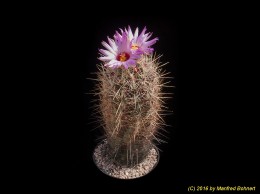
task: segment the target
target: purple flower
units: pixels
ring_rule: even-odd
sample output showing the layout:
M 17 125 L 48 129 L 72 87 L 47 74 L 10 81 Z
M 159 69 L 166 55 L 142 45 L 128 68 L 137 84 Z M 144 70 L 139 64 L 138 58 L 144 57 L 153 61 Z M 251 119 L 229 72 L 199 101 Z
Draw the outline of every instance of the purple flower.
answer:
M 134 35 L 129 25 L 128 28 L 128 30 L 125 29 L 125 31 L 127 34 L 128 39 L 130 40 L 131 48 L 132 53 L 141 54 L 150 54 L 155 50 L 149 46 L 151 46 L 155 44 L 159 39 L 157 37 L 149 41 L 148 41 L 149 39 L 152 35 L 152 33 L 144 33 L 146 32 L 146 28 L 145 26 L 140 35 L 139 34 L 139 30 L 140 29 L 136 28 Z M 117 33 L 115 36 L 119 37 L 117 36 L 121 35 L 117 32 Z M 121 31 L 122 33 L 122 30 Z
M 151 40 L 148 39 L 152 36 L 152 33 L 146 33 L 146 28 L 145 26 L 140 35 L 137 27 L 134 34 L 133 34 L 131 29 L 129 25 L 128 27 L 128 31 L 127 29 L 124 30 L 120 29 L 120 34 L 117 30 L 116 32 L 113 39 L 108 38 L 108 43 L 104 41 L 103 40 L 102 44 L 106 49 L 107 50 L 101 49 L 99 51 L 101 55 L 102 56 L 98 59 L 106 63 L 104 65 L 111 68 L 117 68 L 122 66 L 127 69 L 129 67 L 135 67 L 137 63 L 137 61 L 141 56 L 143 54 L 151 54 L 154 50 L 154 49 L 150 47 L 155 44 L 158 39 L 157 37 Z
M 101 55 L 100 60 L 105 62 L 105 66 L 112 68 L 117 68 L 122 66 L 127 69 L 127 68 L 133 66 L 133 68 L 136 64 L 137 58 L 138 60 L 141 56 L 141 55 L 137 53 L 131 52 L 131 45 L 126 32 L 121 32 L 123 33 L 114 40 L 108 37 L 108 44 L 104 41 L 103 40 L 102 45 L 108 50 L 100 49 L 99 51 Z

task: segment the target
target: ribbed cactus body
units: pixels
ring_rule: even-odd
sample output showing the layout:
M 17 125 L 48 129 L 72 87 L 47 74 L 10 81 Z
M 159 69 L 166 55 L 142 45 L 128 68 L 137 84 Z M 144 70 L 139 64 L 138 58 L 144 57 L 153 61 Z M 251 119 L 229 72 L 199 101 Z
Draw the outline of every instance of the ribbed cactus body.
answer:
M 102 119 L 108 145 L 107 151 L 112 160 L 124 166 L 133 166 L 139 163 L 145 158 L 153 143 L 159 126 L 163 121 L 160 115 L 163 104 L 162 97 L 163 77 L 158 59 L 150 55 L 143 55 L 135 67 L 131 67 L 127 69 L 121 67 L 116 69 L 108 68 L 103 65 L 99 66 L 98 79 L 99 108 Z

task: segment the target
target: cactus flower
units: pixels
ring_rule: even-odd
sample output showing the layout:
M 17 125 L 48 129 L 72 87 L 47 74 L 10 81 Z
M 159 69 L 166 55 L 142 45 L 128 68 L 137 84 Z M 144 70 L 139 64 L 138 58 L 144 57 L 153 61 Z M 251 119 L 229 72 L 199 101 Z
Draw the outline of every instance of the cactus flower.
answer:
M 102 44 L 107 50 L 102 49 L 98 49 L 101 55 L 100 60 L 105 62 L 105 66 L 109 67 L 114 69 L 122 66 L 126 69 L 131 66 L 135 67 L 137 59 L 141 57 L 140 53 L 135 53 L 131 52 L 131 45 L 128 38 L 126 33 L 123 33 L 120 37 L 120 39 L 116 39 L 116 41 L 108 37 L 108 43 L 104 42 L 103 40 Z
M 128 30 L 125 29 L 125 31 L 127 34 L 128 38 L 130 41 L 131 46 L 131 50 L 133 53 L 140 54 L 153 54 L 151 53 L 155 50 L 154 49 L 150 47 L 155 44 L 159 39 L 157 37 L 149 41 L 148 41 L 149 39 L 152 35 L 152 33 L 144 33 L 146 32 L 146 28 L 145 26 L 140 35 L 139 34 L 139 30 L 140 29 L 136 28 L 134 35 L 129 25 L 128 27 Z

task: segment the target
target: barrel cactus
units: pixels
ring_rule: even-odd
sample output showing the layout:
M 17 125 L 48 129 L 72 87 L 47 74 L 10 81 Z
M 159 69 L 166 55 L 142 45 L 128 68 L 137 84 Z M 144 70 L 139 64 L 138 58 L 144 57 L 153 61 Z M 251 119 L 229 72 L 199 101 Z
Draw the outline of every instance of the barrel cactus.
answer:
M 98 101 L 97 108 L 100 122 L 104 130 L 104 136 L 106 143 L 106 149 L 102 151 L 117 165 L 128 168 L 134 167 L 143 161 L 147 156 L 150 150 L 155 146 L 156 142 L 162 141 L 159 137 L 160 132 L 164 124 L 163 115 L 166 107 L 164 99 L 170 97 L 163 91 L 163 87 L 167 87 L 167 82 L 165 80 L 169 74 L 162 69 L 163 64 L 160 61 L 160 56 L 154 54 L 154 50 L 151 46 L 157 42 L 159 38 L 149 39 L 153 33 L 146 33 L 145 27 L 139 35 L 138 27 L 133 34 L 130 26 L 128 28 L 115 33 L 114 39 L 108 38 L 108 43 L 104 41 L 102 44 L 105 48 L 99 50 L 102 63 L 98 65 L 97 82 L 95 89 L 95 93 L 98 97 Z

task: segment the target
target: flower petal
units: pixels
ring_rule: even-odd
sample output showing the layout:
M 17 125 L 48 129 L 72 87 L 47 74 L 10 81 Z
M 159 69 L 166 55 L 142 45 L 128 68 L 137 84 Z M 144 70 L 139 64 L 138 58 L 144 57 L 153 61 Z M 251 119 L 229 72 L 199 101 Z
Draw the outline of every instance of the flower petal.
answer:
M 156 41 L 160 40 L 157 38 L 155 38 L 149 41 L 144 43 L 143 46 L 144 44 L 147 48 L 148 47 L 156 43 Z
M 99 49 L 99 52 L 104 55 L 107 56 L 111 56 L 109 55 L 115 56 L 113 52 L 112 54 L 110 51 L 102 49 Z
M 138 26 L 135 31 L 134 38 L 136 41 L 138 37 L 138 31 L 139 33 Z
M 111 60 L 115 58 L 114 56 L 108 56 L 104 57 L 99 57 L 99 60 L 103 61 L 107 61 Z
M 139 42 L 139 40 L 143 40 L 145 36 L 146 27 L 145 26 L 141 33 L 138 37 L 136 41 Z
M 116 52 L 112 49 L 110 45 L 109 45 L 104 41 L 103 40 L 102 45 L 106 48 L 112 53 L 116 55 Z
M 111 60 L 111 61 L 105 64 L 105 66 L 107 66 L 114 69 L 115 68 L 117 68 L 121 66 L 122 64 L 122 62 L 115 60 Z
M 133 38 L 133 34 L 131 29 L 129 25 L 128 27 L 128 37 L 130 40 L 130 42 Z
M 117 50 L 117 46 L 115 42 L 115 41 L 108 37 L 107 36 L 108 40 L 108 41 L 112 48 L 116 53 Z

